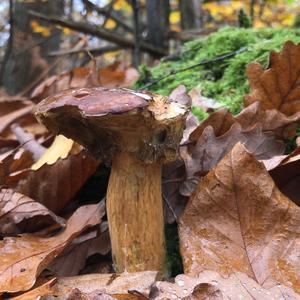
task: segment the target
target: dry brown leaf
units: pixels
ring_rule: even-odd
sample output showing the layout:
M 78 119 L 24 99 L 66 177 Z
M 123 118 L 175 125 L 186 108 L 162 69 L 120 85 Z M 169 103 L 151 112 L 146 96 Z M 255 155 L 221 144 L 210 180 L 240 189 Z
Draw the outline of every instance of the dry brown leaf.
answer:
M 221 104 L 217 102 L 213 99 L 209 98 L 203 96 L 201 91 L 202 90 L 197 87 L 194 87 L 193 89 L 189 91 L 188 95 L 189 95 L 192 101 L 192 106 L 199 107 L 203 110 L 207 112 L 211 112 L 222 107 L 222 104 Z
M 81 236 L 73 240 L 69 247 L 59 256 L 57 257 L 47 269 L 52 271 L 56 276 L 71 276 L 78 275 L 80 270 L 84 268 L 87 258 L 97 253 L 104 255 L 108 254 L 111 249 L 110 239 L 108 229 L 104 232 L 97 234 L 99 230 L 95 230 L 95 231 L 88 233 L 86 238 Z
M 37 287 L 33 289 L 18 296 L 9 298 L 12 300 L 37 300 L 41 299 L 41 296 L 51 294 L 51 288 L 54 284 L 56 282 L 56 278 L 54 278 Z
M 225 275 L 230 275 L 237 271 L 245 273 L 264 287 L 274 286 L 279 283 L 291 287 L 300 293 L 300 259 L 299 255 L 300 251 L 300 208 L 278 191 L 272 179 L 262 164 L 257 161 L 252 154 L 248 153 L 242 144 L 238 143 L 208 175 L 201 181 L 182 215 L 179 226 L 180 246 L 185 272 L 195 277 L 204 270 L 213 270 Z
M 41 204 L 26 196 L 16 192 L 10 189 L 2 189 L 0 192 L 0 234 L 5 236 L 10 235 L 16 235 L 20 233 L 29 232 L 33 232 L 38 230 L 48 225 L 57 224 L 62 227 L 66 226 L 65 225 L 65 220 L 57 216 Z
M 186 88 L 184 85 L 180 84 L 172 91 L 171 92 L 169 96 L 169 99 L 172 101 L 179 103 L 188 107 L 190 107 L 192 103 L 191 100 L 191 99 L 187 94 Z
M 300 207 L 300 187 L 299 183 L 300 177 L 300 148 L 298 148 L 293 152 L 286 156 L 276 165 L 273 164 L 273 168 L 269 171 L 272 177 L 280 191 L 292 200 Z
M 51 263 L 56 256 L 63 251 L 66 246 L 77 236 L 86 229 L 92 226 L 99 224 L 105 212 L 104 202 L 100 202 L 99 204 L 83 206 L 77 209 L 74 214 L 70 217 L 67 223 L 66 228 L 55 235 L 50 237 L 41 237 L 37 235 L 29 234 L 24 234 L 19 237 L 13 238 L 6 238 L 0 242 L 0 293 L 7 292 L 14 292 L 25 291 L 29 289 L 34 285 L 36 278 L 47 265 Z
M 246 95 L 244 98 L 244 104 L 247 106 L 256 101 L 260 101 L 264 109 L 276 109 L 287 115 L 291 115 L 300 111 L 300 44 L 296 45 L 289 41 L 283 46 L 283 50 L 279 53 L 274 52 L 270 52 L 269 65 L 265 71 L 262 66 L 255 62 L 247 66 L 247 74 L 251 89 L 251 94 Z
M 94 291 L 99 290 L 112 296 L 118 299 L 122 299 L 121 295 L 126 294 L 131 297 L 134 295 L 128 295 L 129 290 L 134 290 L 144 295 L 148 295 L 151 287 L 158 277 L 158 271 L 145 271 L 143 272 L 115 274 L 92 274 L 69 277 L 58 278 L 56 283 L 52 289 L 52 296 L 47 296 L 47 300 L 57 299 L 63 300 L 67 299 L 67 295 L 75 288 L 79 289 L 82 293 L 90 293 Z M 138 298 L 122 298 L 125 299 L 140 299 Z
M 79 290 L 77 288 L 73 290 L 72 291 L 68 297 L 67 300 L 112 300 L 116 299 L 123 300 L 145 300 L 150 299 L 146 297 L 141 295 L 127 294 L 118 294 L 110 295 L 100 290 L 89 293 L 84 293 Z
M 61 211 L 65 206 L 74 196 L 86 181 L 95 171 L 100 162 L 88 155 L 78 144 L 74 144 L 66 153 L 65 149 L 59 150 L 54 144 L 55 155 L 49 155 L 45 158 L 40 159 L 44 163 L 39 165 L 37 170 L 31 170 L 32 160 L 30 166 L 24 167 L 26 160 L 22 159 L 18 167 L 18 160 L 10 156 L 0 164 L 0 174 L 1 184 L 11 188 L 31 198 L 44 205 L 55 213 Z M 58 160 L 58 155 L 66 158 Z M 46 163 L 49 159 L 52 164 L 50 165 Z
M 243 130 L 248 131 L 258 126 L 261 127 L 263 132 L 273 131 L 277 138 L 284 139 L 295 136 L 296 130 L 300 123 L 300 111 L 291 116 L 287 116 L 275 109 L 264 110 L 261 103 L 258 101 L 243 109 L 239 114 L 234 117 L 227 108 L 223 108 L 213 113 L 196 128 L 190 135 L 190 142 L 197 141 L 200 137 L 207 126 L 213 126 L 216 136 L 220 136 L 227 132 L 231 128 L 233 124 L 238 123 L 240 124 Z
M 95 291 L 91 293 L 84 293 L 79 290 L 79 289 L 76 288 L 72 290 L 67 299 L 68 300 L 112 300 L 117 299 L 107 294 L 100 291 Z
M 191 300 L 195 299 L 200 300 L 219 300 L 223 299 L 234 300 L 238 299 L 247 300 L 267 300 L 300 299 L 300 296 L 287 287 L 279 285 L 269 289 L 265 289 L 252 279 L 246 275 L 238 272 L 228 277 L 223 277 L 216 272 L 210 271 L 204 271 L 197 277 L 191 277 L 183 274 L 176 276 L 174 283 L 168 282 L 156 282 L 151 290 L 150 297 L 155 300 L 170 299 L 180 299 Z
M 187 179 L 185 183 L 185 195 L 189 196 L 193 192 L 195 185 L 190 183 L 189 181 L 194 181 L 195 176 L 202 177 L 216 165 L 234 146 L 238 142 L 244 143 L 247 149 L 257 157 L 257 159 L 268 159 L 274 156 L 283 154 L 285 146 L 284 146 L 283 142 L 277 141 L 271 132 L 267 133 L 262 132 L 261 128 L 255 127 L 248 131 L 243 131 L 239 123 L 234 123 L 226 133 L 220 136 L 216 136 L 212 126 L 207 126 L 203 131 L 200 137 L 194 146 L 193 144 L 181 148 L 181 156 L 185 162 Z
M 58 75 L 48 78 L 35 88 L 31 95 L 32 100 L 39 101 L 51 95 L 53 95 L 63 90 L 71 88 L 81 88 L 101 85 L 101 86 L 109 88 L 118 87 L 130 87 L 139 77 L 138 71 L 124 63 L 120 62 L 116 62 L 106 67 L 98 70 L 94 67 L 91 68 L 87 67 L 78 67 L 68 72 L 64 72 Z M 98 77 L 94 74 L 98 72 Z
M 25 116 L 30 114 L 31 113 L 33 108 L 33 104 L 29 103 L 26 103 L 28 104 L 23 107 L 1 116 L 0 119 L 0 134 L 9 127 L 12 123 Z M 5 103 L 1 103 L 1 106 L 5 105 L 3 104 Z

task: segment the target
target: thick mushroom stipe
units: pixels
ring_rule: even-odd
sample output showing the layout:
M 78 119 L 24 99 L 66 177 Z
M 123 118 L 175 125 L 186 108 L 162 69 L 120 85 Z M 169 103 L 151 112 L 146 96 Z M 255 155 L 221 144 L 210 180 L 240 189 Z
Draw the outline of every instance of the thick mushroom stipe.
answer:
M 166 97 L 148 92 L 137 92 L 126 89 L 84 88 L 83 89 L 69 90 L 47 98 L 38 105 L 35 113 L 38 119 L 51 131 L 62 134 L 76 141 L 84 146 L 97 158 L 112 160 L 112 167 L 107 194 L 107 212 L 112 245 L 112 253 L 116 271 L 120 272 L 124 271 L 163 270 L 164 266 L 165 253 L 163 213 L 161 191 L 161 164 L 176 159 L 188 109 L 179 103 L 172 102 Z

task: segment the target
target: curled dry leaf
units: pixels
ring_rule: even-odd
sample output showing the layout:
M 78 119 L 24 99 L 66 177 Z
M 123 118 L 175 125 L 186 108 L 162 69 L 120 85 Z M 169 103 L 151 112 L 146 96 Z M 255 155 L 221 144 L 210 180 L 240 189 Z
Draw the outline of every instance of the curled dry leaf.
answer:
M 34 199 L 56 213 L 62 210 L 73 197 L 86 181 L 95 171 L 99 163 L 84 151 L 81 146 L 70 140 L 63 137 L 57 137 L 50 148 L 44 154 L 39 161 L 29 168 L 25 169 L 16 167 L 12 169 L 12 165 L 14 161 L 7 159 L 6 167 L 11 166 L 11 171 L 2 178 L 3 184 L 25 195 Z M 0 165 L 0 172 L 6 173 L 8 169 Z
M 143 298 L 138 298 L 133 295 L 128 294 L 128 291 L 137 291 L 139 292 L 134 294 L 148 295 L 153 284 L 158 278 L 158 271 L 145 271 L 143 272 L 115 274 L 92 274 L 69 277 L 62 277 L 57 279 L 57 281 L 53 287 L 51 293 L 52 296 L 49 296 L 45 299 L 57 299 L 63 300 L 67 299 L 67 295 L 75 288 L 79 289 L 82 293 L 91 293 L 97 290 L 100 290 L 104 293 L 106 293 L 118 299 L 145 299 Z
M 24 234 L 19 237 L 11 238 L 6 238 L 0 242 L 0 293 L 7 292 L 14 292 L 25 291 L 29 289 L 34 285 L 36 278 L 47 265 L 60 253 L 68 246 L 73 239 L 86 229 L 92 226 L 99 224 L 105 212 L 105 206 L 103 201 L 98 204 L 83 206 L 77 209 L 74 214 L 70 217 L 66 225 L 66 228 L 55 235 L 50 237 L 41 237 L 37 235 L 29 234 Z
M 81 88 L 97 86 L 101 86 L 109 88 L 118 87 L 131 87 L 139 77 L 138 71 L 124 63 L 120 62 L 116 62 L 106 67 L 98 70 L 94 67 L 90 68 L 84 67 L 78 67 L 68 72 L 64 72 L 58 75 L 48 78 L 35 88 L 31 95 L 32 100 L 39 101 L 51 95 L 53 95 L 61 91 L 72 88 Z
M 283 160 L 270 170 L 270 174 L 275 182 L 280 191 L 292 200 L 300 207 L 300 187 L 299 183 L 300 177 L 300 148 L 297 148 L 294 152 L 284 157 Z
M 203 176 L 215 166 L 234 146 L 238 142 L 244 143 L 247 149 L 257 157 L 257 159 L 267 159 L 277 155 L 282 155 L 285 147 L 283 143 L 275 139 L 274 135 L 271 132 L 267 133 L 262 132 L 261 128 L 255 127 L 248 131 L 243 131 L 239 123 L 234 123 L 229 130 L 222 135 L 216 136 L 212 126 L 207 126 L 203 131 L 200 137 L 195 144 L 188 145 L 186 148 L 182 146 L 181 155 L 185 163 L 186 168 L 187 180 L 184 186 L 189 186 L 191 190 L 185 189 L 187 195 L 191 195 L 195 186 L 196 185 L 189 184 L 189 180 L 195 178 L 195 175 L 199 177 Z
M 156 282 L 151 290 L 151 299 L 159 300 L 166 299 L 180 299 L 191 300 L 195 299 L 200 300 L 223 300 L 228 299 L 261 300 L 300 299 L 300 296 L 285 286 L 281 285 L 276 286 L 269 289 L 265 289 L 252 279 L 245 274 L 237 272 L 227 277 L 222 276 L 216 272 L 212 271 L 204 271 L 196 277 L 191 277 L 183 274 L 176 276 L 174 283 L 168 282 Z
M 111 249 L 109 233 L 108 230 L 104 232 L 98 234 L 98 230 L 89 233 L 87 238 L 81 236 L 73 240 L 69 247 L 65 249 L 61 255 L 57 257 L 47 269 L 51 270 L 56 276 L 71 276 L 78 275 L 80 270 L 84 268 L 87 258 L 97 253 L 104 255 L 108 254 Z M 81 239 L 84 238 L 84 240 Z
M 37 300 L 41 298 L 41 296 L 51 294 L 51 288 L 54 284 L 56 282 L 56 278 L 54 278 L 50 280 L 39 286 L 34 288 L 27 292 L 21 294 L 21 295 L 14 297 L 9 298 L 12 300 L 25 300 L 23 299 L 30 300 Z
M 65 225 L 65 220 L 57 216 L 41 204 L 26 196 L 16 192 L 10 189 L 2 189 L 0 192 L 0 234 L 5 236 L 8 235 L 16 235 L 20 233 L 27 232 L 33 232 L 38 230 L 48 225 L 57 224 L 62 227 L 66 226 Z
M 264 109 L 276 109 L 287 115 L 291 115 L 300 111 L 300 44 L 296 45 L 289 41 L 285 43 L 283 49 L 280 53 L 270 52 L 269 65 L 265 71 L 262 66 L 255 62 L 250 64 L 247 68 L 247 74 L 252 92 L 244 97 L 245 107 L 256 101 L 260 101 Z
M 261 127 L 263 132 L 272 132 L 280 139 L 284 139 L 295 136 L 295 131 L 300 123 L 300 111 L 291 116 L 287 116 L 275 109 L 271 109 L 265 110 L 262 106 L 261 102 L 257 101 L 245 108 L 237 115 L 233 116 L 227 108 L 223 108 L 213 113 L 196 128 L 190 135 L 190 142 L 197 141 L 200 137 L 207 126 L 213 126 L 216 136 L 220 136 L 226 133 L 235 123 L 239 123 L 243 130 L 248 131 L 256 127 Z
M 262 164 L 258 162 L 252 154 L 248 153 L 242 144 L 238 143 L 208 175 L 201 181 L 182 215 L 179 226 L 180 246 L 185 273 L 196 276 L 204 270 L 214 270 L 225 276 L 233 274 L 237 271 L 244 273 L 264 287 L 275 286 L 279 283 L 293 288 L 296 292 L 300 293 L 300 260 L 299 256 L 300 250 L 300 208 L 278 191 L 272 179 Z
M 79 290 L 79 289 L 76 288 L 72 290 L 67 299 L 68 300 L 112 300 L 117 299 L 101 291 L 96 291 L 89 293 L 84 293 Z
M 205 111 L 208 112 L 215 111 L 213 110 L 218 109 L 223 105 L 213 100 L 215 99 L 208 98 L 203 96 L 201 91 L 202 90 L 197 87 L 194 87 L 188 94 L 190 97 L 192 101 L 192 106 L 199 107 Z

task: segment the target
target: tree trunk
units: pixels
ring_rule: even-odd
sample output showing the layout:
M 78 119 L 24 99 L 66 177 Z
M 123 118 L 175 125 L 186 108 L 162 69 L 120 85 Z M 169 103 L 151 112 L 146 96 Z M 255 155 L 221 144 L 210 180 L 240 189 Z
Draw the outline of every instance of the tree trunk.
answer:
M 168 40 L 167 38 L 169 30 L 169 17 L 170 9 L 169 0 L 147 0 L 146 3 L 147 18 L 148 30 L 148 38 L 150 43 L 158 47 L 166 49 L 168 48 Z
M 63 15 L 64 11 L 64 1 L 60 0 L 51 0 L 21 1 L 11 0 L 10 19 L 11 26 L 10 35 L 1 72 L 1 84 L 9 94 L 16 94 L 21 92 L 45 70 L 53 61 L 53 57 L 47 57 L 46 54 L 59 48 L 60 38 L 59 30 L 55 28 L 51 30 L 50 35 L 33 32 L 34 22 L 40 26 L 48 27 L 48 24 L 37 20 L 29 14 L 30 10 L 41 12 L 48 14 Z
M 202 6 L 203 0 L 180 0 L 181 23 L 182 30 L 183 29 L 190 29 L 201 28 L 202 26 Z

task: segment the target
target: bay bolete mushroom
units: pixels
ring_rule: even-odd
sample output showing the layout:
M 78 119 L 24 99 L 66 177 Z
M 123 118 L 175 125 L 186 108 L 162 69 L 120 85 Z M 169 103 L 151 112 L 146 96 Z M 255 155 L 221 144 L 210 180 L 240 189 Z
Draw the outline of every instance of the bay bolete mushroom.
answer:
M 148 92 L 138 92 L 126 89 L 84 88 L 72 90 L 68 90 L 47 98 L 38 105 L 35 113 L 39 121 L 43 123 L 50 131 L 62 134 L 76 141 L 84 146 L 97 158 L 104 160 L 112 160 L 112 166 L 107 193 L 107 212 L 112 248 L 112 254 L 116 272 L 126 271 L 131 272 L 149 270 L 164 270 L 165 248 L 163 210 L 161 191 L 161 164 L 174 160 L 177 156 L 178 148 L 182 135 L 188 108 L 178 103 L 171 101 L 166 97 Z

